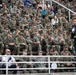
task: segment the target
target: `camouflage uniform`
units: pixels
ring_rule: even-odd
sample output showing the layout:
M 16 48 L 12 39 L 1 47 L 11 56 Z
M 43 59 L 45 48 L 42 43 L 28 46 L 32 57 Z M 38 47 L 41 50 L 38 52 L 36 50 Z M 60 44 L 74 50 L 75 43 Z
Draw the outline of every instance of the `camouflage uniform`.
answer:
M 27 44 L 25 39 L 22 35 L 21 32 L 18 36 L 17 38 L 16 36 L 16 44 L 18 48 L 18 52 L 19 54 L 22 50 L 23 52 L 23 49 L 27 49 Z
M 43 62 L 44 61 L 44 62 L 47 62 L 47 58 L 44 57 L 36 57 L 36 58 L 34 58 L 34 59 L 36 62 Z M 46 68 L 46 63 L 36 63 L 36 64 L 34 64 L 34 66 L 35 68 Z M 38 72 L 43 73 L 43 72 L 46 72 L 47 70 L 42 70 L 42 69 L 41 70 L 37 70 Z M 42 56 L 40 53 L 42 53 L 42 51 L 40 51 L 38 53 L 39 56 Z M 40 55 L 39 54 L 40 54 Z
M 37 35 L 33 35 L 33 38 L 31 38 L 32 41 L 31 46 L 32 44 L 32 49 L 33 53 L 37 54 L 37 51 L 39 51 L 41 46 L 40 47 L 40 42 L 38 36 Z
M 14 55 L 15 54 L 17 53 L 15 42 L 15 38 L 13 38 L 12 34 L 8 33 L 8 34 L 4 41 L 5 43 L 6 49 L 8 47 Z
M 74 61 L 76 60 L 72 57 L 65 57 L 67 58 L 65 58 L 63 57 L 59 59 L 64 62 L 69 62 Z M 75 65 L 76 64 L 70 63 L 61 63 L 61 67 L 74 67 Z M 65 51 L 64 55 L 67 56 L 69 55 L 69 52 L 67 51 Z M 65 69 L 63 70 L 62 68 L 62 71 L 74 71 L 70 69 Z
M 33 58 L 27 57 L 25 56 L 27 56 L 28 52 L 27 50 L 24 50 L 22 54 L 23 55 L 26 57 L 21 58 L 20 59 L 21 62 L 32 62 L 33 60 Z M 33 64 L 31 63 L 23 63 L 19 65 L 21 66 L 19 67 L 24 68 L 33 68 Z M 29 72 L 32 72 L 32 70 L 29 70 Z M 27 70 L 24 70 L 25 73 Z
M 0 33 L 0 54 L 2 54 L 4 49 L 3 39 L 2 38 Z
M 10 21 L 10 27 L 9 25 L 11 32 L 12 32 L 16 30 L 16 19 L 14 15 Z

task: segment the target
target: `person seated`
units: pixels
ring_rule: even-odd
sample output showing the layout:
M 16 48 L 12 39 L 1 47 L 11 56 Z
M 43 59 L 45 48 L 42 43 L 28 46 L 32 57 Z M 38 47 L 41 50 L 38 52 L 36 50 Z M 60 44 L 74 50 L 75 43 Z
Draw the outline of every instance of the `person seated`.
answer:
M 28 52 L 26 48 L 22 53 L 23 56 L 25 56 L 25 57 L 21 57 L 20 60 L 22 62 L 32 62 L 32 58 L 28 57 L 27 58 Z M 20 63 L 20 68 L 33 68 L 33 63 Z M 32 72 L 32 70 L 24 70 L 22 71 L 25 73 L 28 71 L 28 72 Z
M 65 57 L 61 57 L 60 60 L 64 62 L 67 62 L 67 63 L 61 63 L 61 67 L 63 67 L 66 68 L 66 69 L 62 69 L 62 73 L 63 71 L 66 71 L 66 72 L 73 72 L 74 71 L 74 69 L 71 69 L 72 67 L 75 67 L 75 64 L 74 63 L 69 63 L 75 61 L 75 58 L 74 57 L 68 57 L 69 55 L 68 51 L 65 51 L 64 56 L 67 56 L 66 58 Z M 67 69 L 67 68 L 69 68 Z M 71 68 L 70 68 L 71 67 Z
M 43 56 L 43 52 L 42 51 L 38 51 L 38 56 L 40 56 L 40 57 L 36 57 L 34 60 L 36 61 L 34 62 L 39 62 L 34 64 L 35 69 L 36 68 L 46 68 L 47 66 L 47 64 L 45 63 L 39 63 L 40 62 L 47 62 L 47 58 L 46 57 L 41 57 L 42 56 Z M 41 69 L 36 71 L 39 73 L 44 73 L 45 72 L 46 74 L 47 70 L 48 69 Z
M 5 55 L 3 55 L 1 61 L 4 62 L 10 62 L 8 64 L 8 68 L 19 68 L 18 64 L 17 63 L 13 63 L 11 62 L 16 62 L 15 58 L 12 56 L 11 55 L 11 51 L 8 49 L 5 50 Z M 2 63 L 1 68 L 6 68 L 7 64 L 8 63 Z M 13 74 L 16 74 L 17 72 L 17 70 L 11 70 Z M 4 75 L 5 73 L 6 75 L 6 70 L 2 70 Z

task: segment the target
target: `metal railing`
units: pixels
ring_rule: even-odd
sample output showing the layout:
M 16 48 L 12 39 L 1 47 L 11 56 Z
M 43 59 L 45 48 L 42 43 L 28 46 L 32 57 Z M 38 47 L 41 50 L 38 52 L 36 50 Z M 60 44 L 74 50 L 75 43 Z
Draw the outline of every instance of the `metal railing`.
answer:
M 19 63 L 23 64 L 30 63 L 34 64 L 37 63 L 44 63 L 48 65 L 48 67 L 44 67 L 46 68 L 42 67 L 38 68 L 40 67 L 36 68 L 38 67 L 34 68 L 36 67 L 28 68 L 24 67 L 26 68 L 21 67 L 23 68 L 17 68 L 19 69 L 15 68 L 8 68 L 8 66 L 9 62 L 0 62 L 0 65 L 2 63 L 6 63 L 6 68 L 0 68 L 0 70 L 6 70 L 6 75 L 8 75 L 8 70 L 44 70 L 42 69 L 47 70 L 48 70 L 48 73 L 50 73 L 50 70 L 54 68 L 51 67 L 51 63 L 57 63 L 55 64 L 60 63 L 71 63 L 75 64 L 76 62 L 76 61 L 63 61 L 65 62 L 61 61 L 51 61 L 50 58 L 61 58 L 65 57 L 66 59 L 66 57 L 70 58 L 68 57 L 72 58 L 76 58 L 76 56 L 48 56 L 50 55 L 46 56 L 28 56 L 20 55 L 22 56 L 16 55 L 17 56 L 12 56 L 16 58 L 21 58 L 25 57 L 26 59 L 26 57 L 30 58 L 34 58 L 41 57 L 39 58 L 43 57 L 47 58 L 47 61 L 27 61 L 21 62 L 23 61 L 14 62 L 10 62 L 12 63 L 14 63 L 21 64 Z M 76 67 L 58 67 L 55 69 L 76 69 Z M 0 57 L 2 57 L 1 55 Z
M 57 4 L 62 7 L 68 11 L 69 21 L 71 20 L 71 13 L 75 15 L 76 15 L 76 12 L 73 11 L 60 3 L 55 0 L 47 0 L 50 1 L 50 6 L 52 6 L 53 2 Z M 44 6 L 44 4 L 46 0 L 42 0 L 43 8 Z

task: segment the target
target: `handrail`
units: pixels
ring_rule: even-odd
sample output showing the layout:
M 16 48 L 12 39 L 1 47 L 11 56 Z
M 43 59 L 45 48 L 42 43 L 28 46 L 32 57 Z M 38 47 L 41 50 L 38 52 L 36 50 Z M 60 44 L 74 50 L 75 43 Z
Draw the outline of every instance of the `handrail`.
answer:
M 54 0 L 52 0 L 52 1 L 66 9 L 74 14 L 76 14 L 76 12 L 75 12 L 63 5 Z
M 56 0 L 47 0 L 50 1 L 50 6 L 52 6 L 52 2 L 56 3 L 57 4 L 66 9 L 66 10 L 68 10 L 69 22 L 71 20 L 71 13 L 75 14 L 76 15 L 76 12 L 73 11 L 73 10 L 70 9 L 65 6 L 57 2 Z M 45 0 L 42 0 L 42 4 L 44 8 L 44 2 Z M 70 12 L 72 12 L 70 13 Z
M 57 55 L 51 56 L 49 55 L 45 56 L 33 56 L 29 55 L 31 56 L 19 55 L 10 55 L 12 56 L 16 58 L 16 57 L 20 58 L 21 57 L 22 58 L 23 57 L 27 58 L 25 57 L 33 58 L 34 57 L 34 58 L 38 57 L 42 58 L 40 57 L 46 57 L 47 59 L 47 61 L 22 61 L 12 62 L 10 63 L 15 63 L 20 64 L 18 63 L 22 64 L 31 63 L 32 64 L 39 63 L 43 64 L 42 63 L 48 64 L 48 67 L 40 67 L 36 68 L 38 67 L 34 68 L 35 67 L 29 68 L 24 67 L 26 68 L 21 67 L 23 68 L 8 68 L 9 61 L 8 63 L 8 61 L 6 62 L 0 62 L 0 65 L 2 63 L 6 63 L 6 68 L 0 68 L 0 70 L 6 70 L 6 75 L 8 75 L 8 70 L 14 70 L 12 69 L 17 70 L 27 70 L 25 69 L 30 70 L 36 70 L 45 69 L 49 71 L 50 74 L 50 70 L 54 68 L 51 67 L 51 63 L 57 63 L 55 64 L 62 63 L 74 63 L 72 64 L 76 63 L 75 61 L 63 61 L 65 62 L 61 61 L 51 61 L 50 58 L 53 57 L 59 58 L 64 57 L 73 57 L 71 58 L 75 57 L 76 57 L 76 56 L 58 56 L 60 55 L 56 56 Z M 76 67 L 74 66 L 72 67 L 58 67 L 55 69 L 75 69 Z M 5 55 L 0 55 L 0 57 L 4 56 Z
M 63 55 L 51 55 L 53 56 L 49 55 L 44 56 L 46 55 L 41 56 L 35 55 L 29 55 L 31 56 L 27 55 L 28 56 L 22 55 L 12 55 L 10 56 L 17 57 L 59 57 L 57 58 L 62 57 L 76 57 L 76 56 L 72 55 L 65 56 Z M 3 55 L 0 55 L 1 58 Z
M 47 62 L 10 62 L 13 63 L 18 63 L 19 65 L 19 63 L 23 64 L 30 63 L 49 63 Z M 57 62 L 55 61 L 50 61 L 50 63 L 55 63 L 53 62 L 58 63 L 76 63 L 76 62 L 72 62 L 68 61 L 65 62 L 61 61 Z M 0 64 L 3 63 L 7 63 L 5 62 L 0 62 Z M 8 63 L 9 63 L 9 62 L 8 61 Z

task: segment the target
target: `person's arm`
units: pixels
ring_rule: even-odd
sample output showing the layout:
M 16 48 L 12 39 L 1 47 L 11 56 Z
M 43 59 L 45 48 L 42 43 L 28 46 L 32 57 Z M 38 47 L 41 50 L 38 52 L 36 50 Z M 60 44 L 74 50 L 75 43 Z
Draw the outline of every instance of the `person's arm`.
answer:
M 19 68 L 18 64 L 16 63 L 16 67 Z M 16 61 L 15 61 L 16 62 Z
M 12 57 L 12 61 L 13 61 L 17 68 L 19 68 L 18 63 L 17 65 L 16 61 L 14 57 Z
M 6 60 L 6 56 L 3 56 L 2 58 L 2 62 L 6 62 L 7 58 Z M 5 65 L 6 67 L 6 63 L 2 63 Z

